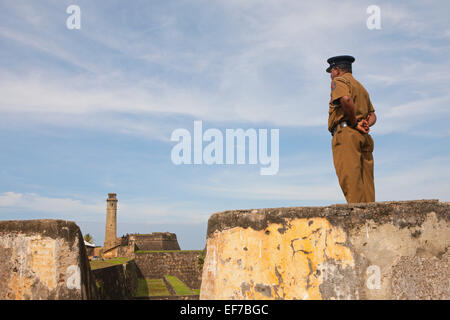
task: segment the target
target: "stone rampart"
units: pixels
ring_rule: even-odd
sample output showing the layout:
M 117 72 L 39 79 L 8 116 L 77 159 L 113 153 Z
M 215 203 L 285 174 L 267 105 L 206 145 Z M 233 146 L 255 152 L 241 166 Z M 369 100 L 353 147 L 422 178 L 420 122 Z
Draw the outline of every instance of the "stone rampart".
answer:
M 142 253 L 136 252 L 135 257 L 135 263 L 145 278 L 162 278 L 166 275 L 173 275 L 177 277 L 191 289 L 196 289 L 200 288 L 201 282 L 201 270 L 198 265 L 198 258 L 200 255 L 201 251 L 181 251 L 167 252 L 162 251 L 158 252 L 144 252 Z
M 409 201 L 342 205 L 323 207 L 301 207 L 227 211 L 214 214 L 209 219 L 207 237 L 207 252 L 204 263 L 200 299 L 450 299 L 450 265 L 449 261 L 450 233 L 450 205 L 436 200 Z
M 129 239 L 130 243 L 134 243 L 136 250 L 142 250 L 146 251 L 151 250 L 181 250 L 177 240 L 176 234 L 172 233 L 164 232 L 155 232 L 151 234 L 135 234 L 129 235 Z
M 97 293 L 90 268 L 83 239 L 80 229 L 74 222 L 59 220 L 26 220 L 22 221 L 0 221 L 0 299 L 97 299 Z
M 138 280 L 142 275 L 133 260 L 126 263 L 109 267 L 96 269 L 93 272 L 95 278 L 98 294 L 100 299 L 111 300 L 125 300 L 134 299 L 137 290 Z

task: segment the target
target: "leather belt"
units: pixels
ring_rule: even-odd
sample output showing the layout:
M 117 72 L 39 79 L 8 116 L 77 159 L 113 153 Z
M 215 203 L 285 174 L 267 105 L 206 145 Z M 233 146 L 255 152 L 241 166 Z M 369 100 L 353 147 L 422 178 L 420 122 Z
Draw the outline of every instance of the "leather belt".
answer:
M 333 137 L 336 132 L 339 126 L 342 128 L 347 127 L 345 126 L 350 126 L 347 121 L 342 121 L 335 126 L 333 128 L 331 132 L 331 134 Z

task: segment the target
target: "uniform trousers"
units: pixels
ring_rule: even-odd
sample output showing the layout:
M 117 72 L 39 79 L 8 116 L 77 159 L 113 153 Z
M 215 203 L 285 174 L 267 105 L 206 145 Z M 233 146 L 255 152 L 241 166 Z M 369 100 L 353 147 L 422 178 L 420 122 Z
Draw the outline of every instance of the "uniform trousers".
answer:
M 375 202 L 374 174 L 374 163 L 372 153 L 374 149 L 374 143 L 372 137 L 368 134 L 364 134 L 348 126 L 343 128 L 338 125 L 338 129 L 334 135 L 332 141 L 332 151 L 334 164 L 339 183 L 348 203 Z

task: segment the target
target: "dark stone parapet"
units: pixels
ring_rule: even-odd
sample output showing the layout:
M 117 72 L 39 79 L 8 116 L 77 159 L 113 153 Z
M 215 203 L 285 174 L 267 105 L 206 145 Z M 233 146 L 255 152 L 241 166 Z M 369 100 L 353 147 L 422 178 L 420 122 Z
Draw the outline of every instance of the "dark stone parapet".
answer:
M 292 207 L 270 208 L 225 211 L 213 214 L 208 221 L 207 238 L 216 231 L 220 231 L 236 227 L 251 228 L 255 230 L 263 230 L 271 223 L 278 223 L 284 225 L 288 219 L 325 217 L 334 225 L 339 225 L 345 230 L 352 228 L 360 224 L 364 224 L 366 220 L 373 220 L 378 223 L 391 223 L 401 228 L 421 225 L 426 216 L 422 213 L 435 212 L 438 218 L 448 221 L 450 216 L 450 204 L 447 202 L 439 202 L 439 200 L 413 200 L 411 201 L 396 201 L 350 204 L 338 204 L 322 207 Z
M 155 232 L 151 234 L 135 234 L 127 235 L 130 241 L 134 242 L 136 250 L 181 250 L 177 240 L 176 234 L 167 232 Z
M 73 245 L 75 239 L 80 231 L 79 227 L 73 221 L 60 220 L 43 219 L 39 220 L 10 220 L 0 221 L 0 235 L 5 234 L 38 234 L 44 237 L 48 237 L 54 239 L 61 238 Z

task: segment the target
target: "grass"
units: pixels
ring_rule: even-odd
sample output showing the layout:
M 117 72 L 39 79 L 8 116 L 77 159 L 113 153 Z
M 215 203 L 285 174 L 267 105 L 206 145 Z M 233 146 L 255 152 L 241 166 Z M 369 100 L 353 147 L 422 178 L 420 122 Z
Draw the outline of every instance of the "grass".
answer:
M 177 295 L 195 295 L 196 293 L 194 292 L 189 288 L 181 281 L 175 276 L 166 275 L 165 277 L 167 280 L 171 285 L 175 291 Z
M 163 279 L 139 279 L 138 282 L 136 297 L 162 296 L 169 296 L 171 295 L 167 288 Z
M 132 259 L 130 258 L 123 257 L 120 257 L 111 259 L 103 260 L 94 260 L 90 261 L 91 270 L 108 267 L 120 264 L 122 264 L 127 262 Z
M 163 252 L 163 253 L 170 252 L 188 253 L 190 252 L 200 252 L 203 250 L 139 250 L 135 251 L 135 254 L 143 254 L 148 253 Z

